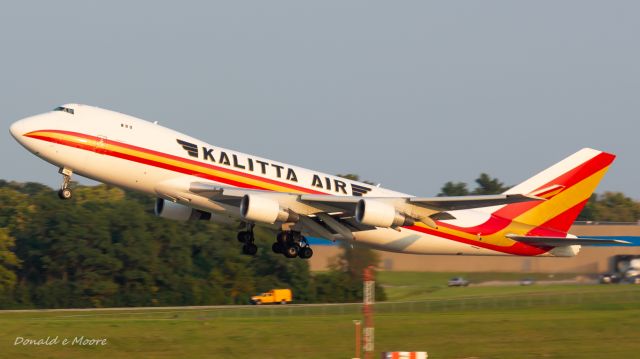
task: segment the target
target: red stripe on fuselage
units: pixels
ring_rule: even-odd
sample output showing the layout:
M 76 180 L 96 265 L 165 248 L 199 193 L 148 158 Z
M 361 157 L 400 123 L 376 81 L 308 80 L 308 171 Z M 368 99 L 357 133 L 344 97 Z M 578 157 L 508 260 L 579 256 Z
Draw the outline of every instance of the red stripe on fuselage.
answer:
M 213 165 L 193 160 L 187 159 L 177 156 L 124 143 L 107 139 L 103 139 L 106 144 L 114 145 L 184 163 L 203 167 L 217 171 L 231 174 L 259 181 L 292 189 L 302 193 L 321 194 L 326 194 L 326 193 L 282 182 Z M 270 189 L 216 176 L 199 171 L 184 168 L 160 162 L 105 149 L 100 149 L 99 153 L 128 160 L 174 171 L 236 186 L 241 188 L 270 190 Z M 76 142 L 64 140 L 57 138 L 38 135 L 34 135 L 26 134 L 25 136 L 90 151 L 94 151 L 95 146 L 81 144 Z M 87 139 L 93 141 L 97 141 L 102 138 L 69 131 L 55 130 L 41 130 L 33 132 L 44 132 L 57 133 Z
M 502 253 L 525 256 L 534 256 L 546 253 L 550 248 L 543 248 L 531 246 L 523 243 L 517 242 L 510 246 L 506 247 L 469 239 L 448 233 L 444 233 L 434 229 L 417 226 L 408 226 L 404 228 L 447 239 L 486 249 L 493 250 Z

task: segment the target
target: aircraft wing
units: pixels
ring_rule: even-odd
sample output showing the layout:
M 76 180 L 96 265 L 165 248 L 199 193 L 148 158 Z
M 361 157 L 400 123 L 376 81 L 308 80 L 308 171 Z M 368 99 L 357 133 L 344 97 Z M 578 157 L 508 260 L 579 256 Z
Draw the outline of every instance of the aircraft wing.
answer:
M 524 236 L 512 234 L 508 234 L 506 237 L 519 242 L 535 246 L 542 246 L 559 247 L 577 245 L 587 246 L 590 245 L 615 244 L 629 244 L 630 242 L 624 240 L 614 239 L 588 238 L 545 237 L 539 236 Z
M 367 199 L 391 203 L 403 202 L 407 204 L 416 206 L 438 212 L 442 212 L 454 210 L 478 208 L 522 202 L 537 201 L 545 200 L 544 199 L 532 196 L 518 194 L 516 195 L 493 195 L 471 196 L 445 197 L 431 197 L 427 198 L 411 197 L 403 197 L 399 198 L 391 197 L 372 197 L 350 196 L 312 195 L 301 195 L 300 200 L 309 202 L 320 203 L 329 206 L 334 206 L 343 208 L 353 210 L 358 202 L 363 199 Z
M 379 227 L 396 228 L 403 225 L 409 225 L 419 221 L 436 228 L 435 220 L 454 219 L 447 211 L 501 205 L 522 202 L 545 200 L 535 196 L 521 194 L 425 198 L 415 197 L 383 197 L 337 196 L 321 194 L 304 194 L 221 187 L 205 182 L 191 182 L 189 186 L 188 192 L 205 197 L 211 201 L 238 207 L 245 220 L 272 224 L 276 222 L 285 222 L 292 218 L 296 217 L 303 226 L 318 228 L 309 222 L 310 220 L 342 237 L 352 237 L 351 232 L 372 229 Z
M 352 239 L 354 232 L 370 230 L 378 228 L 396 228 L 420 222 L 437 229 L 436 220 L 455 219 L 448 211 L 460 209 L 476 208 L 522 202 L 546 200 L 532 195 L 511 194 L 480 196 L 420 198 L 416 197 L 381 197 L 341 196 L 279 192 L 221 186 L 206 182 L 192 182 L 179 178 L 159 183 L 155 189 L 158 196 L 167 200 L 211 212 L 225 211 L 232 216 L 238 216 L 244 221 L 263 224 L 292 223 L 296 229 L 308 235 L 332 240 L 341 239 Z
M 214 186 L 207 183 L 195 182 L 190 185 L 190 191 L 207 197 L 211 200 L 238 204 L 245 195 L 264 196 L 286 199 L 289 203 L 293 196 L 299 202 L 317 208 L 317 212 L 343 212 L 347 214 L 354 214 L 356 207 L 362 200 L 375 201 L 392 205 L 400 212 L 426 212 L 430 216 L 443 212 L 455 210 L 477 208 L 533 201 L 543 201 L 544 199 L 536 196 L 520 194 L 511 194 L 468 196 L 446 197 L 429 197 L 425 198 L 415 197 L 373 197 L 351 196 L 339 196 L 319 194 L 298 194 L 222 187 Z M 419 215 L 415 217 L 425 217 Z
M 353 238 L 353 232 L 375 229 L 381 227 L 393 228 L 419 221 L 436 228 L 435 220 L 451 219 L 455 218 L 447 211 L 495 206 L 515 203 L 547 200 L 536 195 L 516 194 L 425 198 L 417 197 L 373 197 L 288 193 L 218 186 L 204 182 L 195 182 L 179 185 L 173 181 L 157 189 L 158 193 L 166 198 L 187 204 L 193 200 L 189 197 L 194 195 L 214 203 L 239 208 L 242 220 L 270 224 L 294 221 L 301 231 L 311 235 L 332 240 Z M 506 234 L 509 239 L 534 246 L 547 247 L 562 247 L 576 245 L 626 244 L 630 242 L 616 239 L 575 238 Z

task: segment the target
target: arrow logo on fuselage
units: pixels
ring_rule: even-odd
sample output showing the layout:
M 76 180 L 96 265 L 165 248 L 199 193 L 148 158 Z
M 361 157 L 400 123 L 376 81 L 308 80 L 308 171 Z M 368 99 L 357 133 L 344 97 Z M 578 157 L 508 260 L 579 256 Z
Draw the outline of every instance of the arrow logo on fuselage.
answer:
M 184 150 L 186 150 L 189 155 L 189 156 L 193 157 L 198 158 L 198 146 L 195 144 L 191 143 L 178 139 L 177 140 L 178 144 L 180 144 Z

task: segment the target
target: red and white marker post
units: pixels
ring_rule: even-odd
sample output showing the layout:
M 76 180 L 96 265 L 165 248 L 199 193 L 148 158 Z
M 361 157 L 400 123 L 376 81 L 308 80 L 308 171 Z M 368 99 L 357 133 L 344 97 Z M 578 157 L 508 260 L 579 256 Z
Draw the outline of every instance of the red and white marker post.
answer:
M 375 284 L 373 267 L 369 266 L 363 270 L 363 307 L 364 325 L 363 346 L 364 358 L 369 359 L 373 358 L 374 346 L 374 322 L 373 317 L 375 297 Z

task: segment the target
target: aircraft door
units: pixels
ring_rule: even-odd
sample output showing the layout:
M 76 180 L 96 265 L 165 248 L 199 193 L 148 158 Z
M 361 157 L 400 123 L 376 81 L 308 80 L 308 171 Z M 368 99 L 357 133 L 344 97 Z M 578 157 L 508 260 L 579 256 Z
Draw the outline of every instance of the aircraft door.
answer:
M 105 153 L 105 149 L 107 138 L 106 136 L 98 135 L 97 138 L 95 145 L 94 150 L 96 153 L 103 154 Z

